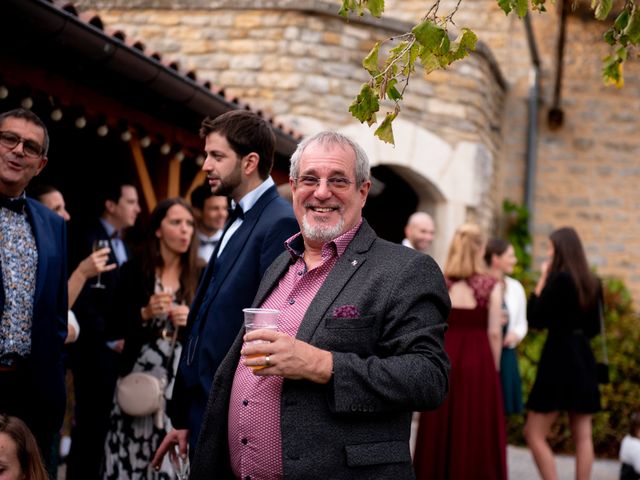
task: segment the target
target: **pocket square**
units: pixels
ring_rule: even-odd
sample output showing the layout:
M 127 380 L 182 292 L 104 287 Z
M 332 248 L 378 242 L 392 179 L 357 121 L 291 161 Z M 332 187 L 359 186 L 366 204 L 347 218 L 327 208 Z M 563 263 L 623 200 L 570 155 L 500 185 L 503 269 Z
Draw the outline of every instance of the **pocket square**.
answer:
M 335 308 L 333 312 L 333 316 L 337 318 L 360 318 L 361 314 L 358 308 L 354 305 L 344 305 Z

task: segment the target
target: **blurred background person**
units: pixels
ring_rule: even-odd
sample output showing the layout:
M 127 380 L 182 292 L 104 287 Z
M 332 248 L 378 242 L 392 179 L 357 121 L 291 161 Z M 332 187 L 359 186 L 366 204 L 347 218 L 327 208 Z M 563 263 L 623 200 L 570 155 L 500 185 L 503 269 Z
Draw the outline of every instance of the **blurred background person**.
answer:
M 594 455 L 592 436 L 592 414 L 600 410 L 600 396 L 598 388 L 595 359 L 590 346 L 590 339 L 600 332 L 599 310 L 598 303 L 602 296 L 601 288 L 598 280 L 589 268 L 582 244 L 575 230 L 569 226 L 554 231 L 549 238 L 548 260 L 541 265 L 541 276 L 528 302 L 527 317 L 531 328 L 547 329 L 548 333 L 538 366 L 536 378 L 527 403 L 528 413 L 524 433 L 541 476 L 546 480 L 558 478 L 553 453 L 546 439 L 560 411 L 568 411 L 570 429 L 575 444 L 576 458 L 576 480 L 585 480 L 590 478 Z
M 68 281 L 68 308 L 69 306 L 68 328 L 69 332 L 65 343 L 69 343 L 73 342 L 77 339 L 79 332 L 79 326 L 74 313 L 71 310 L 82 289 L 87 281 L 101 273 L 110 271 L 117 267 L 116 263 L 108 264 L 110 249 L 107 247 L 93 252 L 79 263 L 77 267 L 71 274 Z M 38 184 L 29 189 L 29 195 L 39 201 L 44 205 L 59 215 L 66 221 L 70 221 L 71 217 L 66 208 L 66 203 L 61 192 L 53 186 L 44 184 Z
M 214 195 L 208 183 L 200 186 L 193 190 L 190 197 L 196 221 L 196 235 L 199 241 L 198 256 L 201 260 L 202 266 L 206 266 L 222 236 L 224 226 L 228 216 L 228 202 L 227 197 L 219 195 Z
M 73 428 L 71 449 L 67 462 L 67 480 L 87 480 L 99 478 L 104 452 L 104 443 L 109 424 L 109 420 L 117 376 L 117 363 L 123 344 L 123 333 L 108 322 L 108 314 L 113 305 L 113 296 L 119 282 L 120 267 L 131 257 L 131 253 L 123 238 L 125 231 L 134 225 L 140 210 L 137 189 L 130 182 L 118 182 L 109 184 L 101 196 L 102 215 L 86 226 L 83 233 L 75 238 L 73 250 L 77 257 L 76 263 L 85 258 L 99 245 L 99 241 L 105 242 L 110 249 L 108 263 L 118 266 L 85 285 L 73 307 L 83 333 L 76 343 L 71 346 L 71 366 L 74 378 L 75 396 L 75 424 Z
M 500 362 L 500 373 L 505 411 L 506 415 L 523 413 L 522 389 L 521 378 L 519 370 L 516 348 L 527 333 L 526 304 L 526 295 L 523 287 L 520 282 L 510 277 L 517 262 L 513 246 L 503 239 L 499 238 L 492 238 L 487 243 L 484 256 L 485 262 L 489 268 L 489 273 L 502 284 L 503 292 L 503 341 Z
M 619 459 L 621 463 L 620 476 L 620 480 L 640 480 L 640 412 L 635 412 L 631 414 L 630 423 L 629 434 L 625 435 L 621 443 L 619 455 Z
M 435 226 L 432 218 L 427 212 L 414 212 L 409 218 L 405 227 L 405 238 L 402 242 L 402 244 L 416 250 L 426 253 L 433 241 L 435 234 Z
M 126 332 L 123 352 L 120 363 L 119 374 L 123 376 L 131 372 L 148 372 L 160 379 L 167 378 L 165 397 L 167 401 L 171 398 L 175 374 L 182 347 L 179 340 L 172 349 L 172 336 L 174 329 L 185 326 L 190 304 L 194 296 L 198 280 L 197 251 L 194 230 L 195 219 L 191 207 L 181 198 L 171 198 L 158 203 L 151 215 L 147 238 L 141 257 L 129 261 L 122 267 L 120 281 L 114 299 L 113 320 L 121 323 L 120 330 Z M 165 413 L 162 429 L 156 424 L 154 416 L 134 417 L 124 414 L 114 401 L 105 447 L 105 469 L 103 478 L 116 480 L 139 479 L 173 478 L 169 458 L 165 459 L 160 472 L 154 472 L 149 465 L 152 456 L 167 431 L 171 429 L 171 423 Z
M 421 480 L 466 480 L 470 479 L 499 480 L 507 478 L 506 461 L 506 434 L 502 396 L 498 371 L 502 346 L 502 287 L 495 278 L 487 274 L 483 261 L 485 238 L 479 226 L 468 223 L 457 228 L 449 250 L 444 271 L 452 306 L 448 322 L 449 327 L 445 335 L 445 349 L 451 361 L 449 392 L 446 401 L 435 412 L 421 412 L 414 461 L 417 478 Z
M 24 422 L 16 417 L 0 414 L 0 479 L 5 480 L 49 480 L 35 438 Z

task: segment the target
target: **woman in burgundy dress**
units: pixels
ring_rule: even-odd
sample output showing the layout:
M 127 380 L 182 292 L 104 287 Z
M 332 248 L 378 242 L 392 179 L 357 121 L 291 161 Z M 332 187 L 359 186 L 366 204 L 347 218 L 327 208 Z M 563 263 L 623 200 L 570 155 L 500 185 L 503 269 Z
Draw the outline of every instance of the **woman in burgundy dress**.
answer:
M 499 372 L 501 345 L 502 311 L 502 289 L 500 283 L 486 273 L 482 258 L 485 240 L 478 225 L 464 224 L 456 232 L 449 251 L 444 271 L 453 307 L 449 319 L 449 328 L 445 335 L 445 348 L 451 360 L 450 385 L 448 397 L 436 411 L 421 413 L 414 460 L 417 478 L 421 480 L 460 479 L 502 480 L 507 478 L 506 463 L 506 435 Z

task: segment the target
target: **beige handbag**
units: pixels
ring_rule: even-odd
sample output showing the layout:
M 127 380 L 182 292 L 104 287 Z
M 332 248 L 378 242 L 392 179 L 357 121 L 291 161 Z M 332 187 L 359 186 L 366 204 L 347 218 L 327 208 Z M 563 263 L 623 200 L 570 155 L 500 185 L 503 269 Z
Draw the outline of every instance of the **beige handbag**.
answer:
M 155 415 L 154 422 L 158 429 L 162 429 L 164 425 L 164 419 L 165 401 L 164 392 L 167 385 L 167 377 L 159 378 L 147 372 L 132 372 L 118 380 L 116 388 L 116 400 L 122 412 L 128 415 L 137 417 L 142 416 Z M 175 344 L 177 339 L 178 329 L 177 327 L 172 334 L 170 353 L 167 359 L 167 363 L 166 368 L 170 368 L 175 348 Z

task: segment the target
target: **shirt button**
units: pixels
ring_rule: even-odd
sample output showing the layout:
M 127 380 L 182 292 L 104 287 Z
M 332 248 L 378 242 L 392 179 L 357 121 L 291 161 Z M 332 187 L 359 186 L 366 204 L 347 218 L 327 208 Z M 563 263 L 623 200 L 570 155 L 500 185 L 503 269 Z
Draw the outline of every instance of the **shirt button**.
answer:
M 246 438 L 242 438 L 241 441 L 241 442 L 243 445 L 247 445 L 248 441 Z
M 305 271 L 301 270 L 296 273 L 300 276 L 301 276 L 305 273 L 303 272 Z
M 292 297 L 291 300 L 290 298 L 288 302 L 291 306 L 292 305 L 296 302 L 295 301 Z
M 249 402 L 249 401 L 245 399 L 245 400 L 242 401 L 243 406 L 248 406 Z

